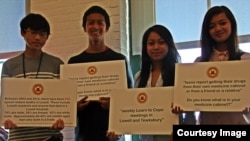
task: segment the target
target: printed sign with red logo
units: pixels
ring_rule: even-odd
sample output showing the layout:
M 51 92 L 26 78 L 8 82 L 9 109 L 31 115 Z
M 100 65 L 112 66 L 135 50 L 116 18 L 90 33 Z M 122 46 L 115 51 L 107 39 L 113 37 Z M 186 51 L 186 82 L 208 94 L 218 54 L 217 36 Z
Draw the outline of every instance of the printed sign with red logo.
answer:
M 250 76 L 249 78 L 250 66 L 249 68 L 250 61 L 244 60 L 246 61 L 228 61 L 208 62 L 184 63 L 176 64 L 175 80 L 174 93 L 174 104 L 181 107 L 185 111 L 242 111 L 245 107 L 249 107 L 250 95 L 249 96 L 250 86 Z
M 32 88 L 34 94 L 39 95 L 43 93 L 43 89 L 44 89 L 42 85 L 43 84 L 35 84 Z
M 153 88 L 144 88 L 122 89 L 115 89 L 111 91 L 110 96 L 110 100 L 109 131 L 113 131 L 118 134 L 172 134 L 172 124 L 178 124 L 178 115 L 172 113 L 171 107 L 173 100 L 173 87 L 155 87 Z
M 77 84 L 77 99 L 79 100 L 83 98 L 84 96 L 88 96 L 88 100 L 97 100 L 101 97 L 107 97 L 112 89 L 120 88 L 123 89 L 127 89 L 126 65 L 124 60 L 116 60 L 112 61 L 92 62 L 85 63 L 69 64 L 65 64 L 60 66 L 60 73 L 61 79 L 65 79 L 74 80 Z
M 1 106 L 0 123 L 4 126 L 4 122 L 8 119 L 12 120 L 18 127 L 32 127 L 36 126 L 43 127 L 51 127 L 56 120 L 61 119 L 63 120 L 65 126 L 72 127 L 76 127 L 76 108 L 77 98 L 76 100 L 77 92 L 77 87 L 75 81 L 69 80 L 63 80 L 41 79 L 32 79 L 10 78 L 3 78 L 2 80 Z

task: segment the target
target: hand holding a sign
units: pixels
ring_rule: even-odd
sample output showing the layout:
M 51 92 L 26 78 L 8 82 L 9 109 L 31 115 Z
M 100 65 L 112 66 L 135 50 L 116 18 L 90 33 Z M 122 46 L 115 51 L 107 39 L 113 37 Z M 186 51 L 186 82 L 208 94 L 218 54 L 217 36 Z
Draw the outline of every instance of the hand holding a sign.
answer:
M 58 119 L 53 125 L 52 123 L 51 129 L 55 129 L 62 130 L 64 127 L 64 121 L 62 119 Z M 12 120 L 8 119 L 6 120 L 5 120 L 4 124 L 4 128 L 7 129 L 14 129 L 18 127 Z
M 246 107 L 242 112 L 248 119 L 249 121 L 250 119 L 250 107 Z
M 54 129 L 62 130 L 64 127 L 64 121 L 61 119 L 60 119 L 56 120 L 56 121 L 52 126 L 51 128 Z
M 172 113 L 176 114 L 180 114 L 184 112 L 183 109 L 182 109 L 178 106 L 174 106 L 173 102 L 171 105 L 172 111 Z
M 244 113 L 242 114 L 250 114 L 250 107 L 246 107 L 242 112 Z
M 107 132 L 106 136 L 110 139 L 113 140 L 119 140 L 121 136 L 122 135 L 118 135 L 114 133 L 116 132 Z
M 85 108 L 90 102 L 91 101 L 87 101 L 88 96 L 83 97 L 80 101 L 77 102 L 77 111 L 79 111 Z
M 110 97 L 100 97 L 99 101 L 103 109 L 109 109 L 110 101 Z
M 100 97 L 99 100 L 91 100 L 87 101 L 88 96 L 84 96 L 81 100 L 77 102 L 77 107 L 78 111 L 82 110 L 83 109 L 91 102 L 96 102 L 100 103 L 103 109 L 109 109 L 110 98 L 108 97 Z
M 6 120 L 5 120 L 4 124 L 4 128 L 7 129 L 13 129 L 17 128 L 17 125 L 15 123 L 14 124 L 12 120 L 8 119 Z

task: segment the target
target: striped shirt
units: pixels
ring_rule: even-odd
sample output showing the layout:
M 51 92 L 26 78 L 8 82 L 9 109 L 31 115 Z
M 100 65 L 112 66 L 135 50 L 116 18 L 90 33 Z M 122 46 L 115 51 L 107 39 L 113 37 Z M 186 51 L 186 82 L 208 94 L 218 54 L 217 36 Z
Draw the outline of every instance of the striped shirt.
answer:
M 60 69 L 60 65 L 64 63 L 63 62 L 62 60 L 46 53 L 44 53 L 40 61 L 40 57 L 38 58 L 23 58 L 22 54 L 13 58 L 10 59 L 5 62 L 4 63 L 2 69 L 2 78 L 7 77 L 23 78 L 25 77 L 29 79 L 59 79 Z M 63 138 L 63 136 L 60 130 L 54 130 L 49 127 L 20 127 L 16 129 L 10 129 L 9 132 L 9 141 L 44 141 L 48 140 L 51 136 L 55 136 Z

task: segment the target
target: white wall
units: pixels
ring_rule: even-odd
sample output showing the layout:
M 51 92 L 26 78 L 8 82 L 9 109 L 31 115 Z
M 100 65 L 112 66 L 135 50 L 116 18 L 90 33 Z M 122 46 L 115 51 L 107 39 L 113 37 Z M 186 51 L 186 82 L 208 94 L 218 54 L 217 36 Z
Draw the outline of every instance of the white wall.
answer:
M 111 27 L 109 31 L 106 36 L 105 40 L 108 45 L 115 50 L 124 54 L 129 58 L 128 36 L 127 27 L 126 28 L 128 18 L 126 10 L 127 8 L 126 4 L 127 0 L 29 0 L 29 5 L 30 12 L 39 13 L 46 17 L 49 22 L 51 26 L 51 35 L 48 40 L 46 45 L 43 50 L 52 54 L 60 57 L 66 63 L 70 57 L 79 53 L 83 51 L 88 45 L 86 33 L 83 30 L 81 25 L 82 23 L 82 17 L 84 13 L 90 6 L 97 5 L 101 6 L 106 9 L 110 16 L 111 23 Z

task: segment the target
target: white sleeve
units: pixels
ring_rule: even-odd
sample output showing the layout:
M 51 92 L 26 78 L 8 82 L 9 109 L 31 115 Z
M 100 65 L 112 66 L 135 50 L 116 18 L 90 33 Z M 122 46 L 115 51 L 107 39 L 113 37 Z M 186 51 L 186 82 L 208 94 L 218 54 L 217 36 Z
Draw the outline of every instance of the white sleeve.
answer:
M 139 80 L 140 72 L 139 70 L 135 75 L 134 78 L 135 83 L 133 84 L 135 84 L 134 88 L 138 88 L 139 82 L 140 78 Z

